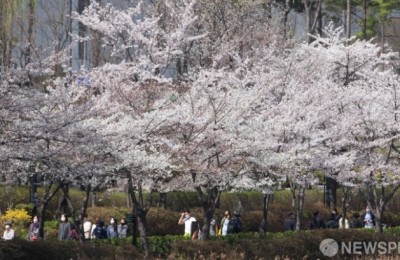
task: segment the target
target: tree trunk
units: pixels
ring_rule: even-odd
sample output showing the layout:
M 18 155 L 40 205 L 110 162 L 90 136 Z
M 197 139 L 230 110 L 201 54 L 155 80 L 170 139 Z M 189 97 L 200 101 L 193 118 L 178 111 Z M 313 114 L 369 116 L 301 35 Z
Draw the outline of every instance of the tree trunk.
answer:
M 87 210 L 89 202 L 90 196 L 91 190 L 92 192 L 92 187 L 90 183 L 88 183 L 85 188 L 85 194 L 80 212 L 79 218 L 79 222 L 80 224 L 78 228 L 79 228 L 80 237 L 80 241 L 84 241 L 85 239 L 84 231 L 83 226 L 83 221 L 86 215 Z
M 309 43 L 311 42 L 311 36 L 310 38 L 311 30 L 311 3 L 310 5 L 309 0 L 303 0 L 304 8 L 305 6 L 306 23 L 306 42 Z
M 299 186 L 299 191 L 296 200 L 296 225 L 295 229 L 296 231 L 300 231 L 301 229 L 301 220 L 303 212 L 304 202 L 304 195 L 305 189 L 302 185 L 300 188 Z
M 380 188 L 373 184 L 369 184 L 367 188 L 367 198 L 368 206 L 372 209 L 372 205 L 375 205 L 375 220 L 376 224 L 375 226 L 376 232 L 382 233 L 383 231 L 383 225 L 382 220 L 386 205 L 393 197 L 394 195 L 400 187 L 400 183 L 396 183 L 398 184 L 393 185 L 392 189 L 387 193 L 386 194 L 386 189 L 387 188 L 383 187 Z
M 203 220 L 204 222 L 202 228 L 203 237 L 205 240 L 209 239 L 210 235 L 209 233 L 210 229 L 210 224 L 215 212 L 216 205 L 218 202 L 219 198 L 221 194 L 217 187 L 209 187 L 206 192 L 205 194 L 201 188 L 202 187 L 196 187 L 196 188 L 198 195 L 203 207 Z
M 82 241 L 81 236 L 83 236 L 84 235 L 83 228 L 81 229 L 80 215 L 77 220 L 76 215 L 75 209 L 70 199 L 69 194 L 69 183 L 63 183 L 61 187 L 63 194 L 63 199 L 65 200 L 66 204 L 70 211 L 71 215 L 71 217 L 75 226 L 77 232 L 78 232 L 80 239 L 80 241 Z M 66 214 L 66 210 L 62 213 Z
M 30 190 L 31 203 L 33 204 L 32 212 L 31 212 L 34 217 L 37 213 L 38 200 L 37 195 L 37 185 L 36 187 L 37 179 L 37 174 L 38 173 L 34 172 L 31 177 Z
M 132 204 L 131 206 L 131 199 L 129 193 L 127 193 L 126 196 L 126 206 L 127 208 L 131 208 Z
M 76 216 L 76 212 L 74 207 L 70 199 L 69 194 L 69 184 L 65 183 L 61 185 L 61 188 L 63 192 L 63 196 L 71 213 L 71 217 L 78 233 L 79 235 L 79 239 L 82 243 L 85 239 L 84 235 L 83 224 L 83 220 L 86 214 L 87 209 L 90 197 L 90 194 L 92 190 L 92 186 L 89 182 L 85 187 L 85 194 L 79 214 L 78 219 Z
M 328 208 L 336 208 L 337 206 L 337 188 L 338 184 L 337 184 L 336 180 L 330 177 L 326 177 L 326 187 L 325 202 L 325 206 Z
M 346 10 L 346 38 L 349 39 L 351 35 L 351 0 L 347 0 L 346 7 L 347 5 Z
M 132 244 L 135 248 L 136 247 L 138 246 L 137 242 L 138 232 L 138 222 L 137 215 L 136 200 L 136 196 L 132 181 L 131 173 L 127 170 L 126 169 L 126 173 L 128 178 L 128 194 L 130 195 L 132 203 L 132 209 L 133 225 L 132 240 Z
M 366 40 L 367 38 L 367 21 L 368 9 L 367 0 L 363 0 L 363 21 L 362 25 L 363 39 Z
M 323 16 L 322 11 L 322 1 L 320 2 L 321 6 L 319 7 L 317 17 L 318 21 L 317 28 L 318 35 L 322 36 L 323 30 L 323 23 L 322 14 Z
M 81 61 L 82 59 L 84 64 L 86 60 L 85 53 L 86 55 L 85 46 L 86 42 L 79 42 L 78 45 L 78 56 Z M 82 14 L 84 10 L 89 4 L 89 0 L 78 0 L 77 10 L 79 14 Z M 80 22 L 78 22 L 78 35 L 81 37 L 85 37 L 87 33 L 87 29 L 85 25 L 84 25 Z
M 307 43 L 311 43 L 312 41 L 311 35 L 314 34 L 319 20 L 319 16 L 323 13 L 321 12 L 322 4 L 322 0 L 313 1 L 309 0 L 303 0 L 304 8 L 305 8 L 306 22 L 306 30 L 307 28 L 306 34 L 307 32 L 306 39 Z
M 134 226 L 132 242 L 134 246 L 137 246 L 137 235 L 139 234 L 142 243 L 142 247 L 145 254 L 145 258 L 147 258 L 149 254 L 149 247 L 146 229 L 146 217 L 147 213 L 150 208 L 152 201 L 152 189 L 150 192 L 147 199 L 146 205 L 144 205 L 144 200 L 142 186 L 142 181 L 139 180 L 137 184 L 138 198 L 137 200 L 136 197 L 135 190 L 133 186 L 133 180 L 131 172 L 128 170 L 126 170 L 128 181 L 128 191 L 131 197 L 133 206 L 132 208 L 132 212 L 134 220 Z
M 295 185 L 291 180 L 290 182 L 290 188 L 292 200 L 292 207 L 296 207 L 296 189 Z
M 267 220 L 268 210 L 268 206 L 272 197 L 272 194 L 264 194 L 263 201 L 263 218 L 260 224 L 259 229 L 259 233 L 261 238 L 265 238 L 266 237 L 267 227 Z
M 285 0 L 285 3 L 283 13 L 283 35 L 286 40 L 287 37 L 287 27 L 288 17 L 290 12 L 292 8 L 291 0 Z
M 145 258 L 147 258 L 149 253 L 149 246 L 147 237 L 146 224 L 146 216 L 147 212 L 145 210 L 139 209 L 137 211 L 137 227 L 141 239 L 142 247 L 145 253 Z
M 54 196 L 59 190 L 61 188 L 61 184 L 58 184 L 56 188 L 51 193 L 51 189 L 53 182 L 50 182 L 48 186 L 46 187 L 42 198 L 41 203 L 39 210 L 39 234 L 41 238 L 44 238 L 44 220 L 45 214 L 48 204 Z
M 345 190 L 343 190 L 344 194 L 343 192 L 342 209 L 342 214 L 341 225 L 344 229 L 345 228 L 346 218 L 347 209 L 349 200 L 350 188 L 346 186 L 342 188 Z
M 93 36 L 92 47 L 93 53 L 92 62 L 92 66 L 95 68 L 99 66 L 100 66 L 101 54 L 101 40 L 100 42 L 101 37 L 100 33 L 95 31 L 92 31 Z M 100 6 L 101 4 L 101 0 L 96 0 L 96 1 Z
M 92 192 L 91 197 L 91 206 L 92 208 L 96 207 L 97 196 L 96 192 Z
M 27 39 L 25 55 L 25 65 L 29 64 L 31 62 L 33 38 L 34 35 L 33 30 L 34 25 L 35 21 L 35 0 L 29 0 L 29 13 L 28 26 Z
M 15 32 L 14 27 L 16 17 L 15 16 L 15 10 L 19 7 L 19 3 L 13 0 L 7 1 L 1 0 L 1 9 L 2 7 L 1 13 L 2 21 L 1 19 L 2 25 L 1 29 L 2 33 L 2 36 L 0 40 L 2 44 L 2 65 L 4 70 L 8 70 L 12 64 L 11 59 L 12 61 L 12 57 L 13 41 L 15 40 L 14 33 Z
M 375 228 L 377 233 L 383 233 L 383 226 L 382 219 L 385 207 L 383 206 L 385 205 L 377 205 L 376 210 L 375 218 L 376 226 Z
M 63 185 L 62 190 L 63 190 L 63 194 L 61 198 L 60 198 L 58 203 L 57 212 L 60 212 L 62 214 L 67 214 L 68 206 L 67 195 L 68 197 L 69 189 L 68 184 L 61 184 Z
M 162 191 L 159 195 L 159 199 L 158 206 L 159 208 L 166 209 L 167 205 L 167 193 L 163 192 Z

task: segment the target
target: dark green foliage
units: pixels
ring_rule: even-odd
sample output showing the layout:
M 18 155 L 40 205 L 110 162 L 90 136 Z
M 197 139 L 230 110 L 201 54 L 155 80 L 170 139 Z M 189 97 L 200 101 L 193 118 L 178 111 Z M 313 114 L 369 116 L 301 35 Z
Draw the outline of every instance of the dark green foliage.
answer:
M 201 207 L 201 205 L 199 201 L 198 196 L 196 192 L 171 192 L 167 194 L 167 208 L 172 210 L 175 211 L 181 211 L 187 208 L 190 208 Z M 158 200 L 158 196 L 154 196 L 156 197 L 154 199 L 155 205 Z
M 16 205 L 15 204 L 15 209 L 22 209 L 26 210 L 30 215 L 34 206 L 33 204 L 27 204 L 21 203 Z
M 29 259 L 33 260 L 40 259 L 46 260 L 57 259 L 70 259 L 76 258 L 76 245 L 72 243 L 64 243 L 62 248 L 59 243 L 55 243 L 51 241 L 40 241 L 32 243 L 24 240 L 16 239 L 16 240 L 5 242 L 0 242 L 0 259 Z
M 222 238 L 218 237 L 208 241 L 192 241 L 180 236 L 167 236 L 149 237 L 149 241 L 151 258 L 166 259 L 272 259 L 285 256 L 289 259 L 303 259 L 306 255 L 308 259 L 324 259 L 319 250 L 319 244 L 323 239 L 332 238 L 339 242 L 360 241 L 366 242 L 371 241 L 396 241 L 400 232 L 400 228 L 387 228 L 384 234 L 379 234 L 372 231 L 363 229 L 355 230 L 326 230 L 276 233 L 268 233 L 266 239 L 260 239 L 257 233 L 240 233 Z M 63 259 L 139 259 L 143 259 L 143 251 L 133 248 L 130 237 L 125 239 L 111 239 L 88 241 L 82 244 L 74 241 L 61 242 L 54 240 L 41 241 L 32 243 L 22 240 L 17 240 L 6 242 L 0 242 L 0 259 L 18 259 L 43 260 L 50 259 L 54 260 Z M 341 255 L 339 259 L 351 259 L 352 256 Z

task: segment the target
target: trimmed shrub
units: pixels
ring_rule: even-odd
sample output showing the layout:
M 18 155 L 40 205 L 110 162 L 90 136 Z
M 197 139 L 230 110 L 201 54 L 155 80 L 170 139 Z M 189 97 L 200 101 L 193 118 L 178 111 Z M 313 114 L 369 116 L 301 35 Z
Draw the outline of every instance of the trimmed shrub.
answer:
M 132 209 L 122 208 L 117 208 L 99 207 L 96 207 L 92 208 L 88 208 L 87 211 L 88 217 L 91 222 L 94 223 L 96 218 L 100 218 L 99 219 L 104 221 L 107 226 L 108 223 L 112 216 L 113 217 L 117 219 L 118 221 L 122 218 L 125 218 L 126 213 L 131 213 Z
M 325 230 L 275 233 L 268 233 L 267 239 L 259 239 L 258 233 L 242 233 L 214 239 L 209 241 L 190 241 L 181 236 L 167 236 L 149 237 L 150 259 L 326 259 L 319 250 L 319 246 L 322 240 L 329 238 L 335 239 L 338 243 L 342 242 L 359 241 L 363 242 L 374 241 L 397 241 L 398 230 L 390 229 L 384 234 L 378 234 L 365 229 L 353 230 Z M 75 241 L 66 241 L 62 242 L 51 240 L 32 242 L 16 239 L 12 241 L 0 242 L 0 259 L 29 259 L 33 260 L 40 259 L 79 259 L 83 260 L 90 259 L 143 259 L 143 252 L 131 246 L 131 238 L 125 239 L 110 239 L 89 241 L 82 244 Z M 367 256 L 360 255 L 360 259 L 397 259 L 390 256 L 371 255 Z M 332 259 L 354 259 L 354 255 L 340 254 Z
M 169 209 L 175 211 L 182 211 L 187 208 L 192 208 L 201 207 L 201 205 L 196 192 L 169 192 L 167 195 L 167 209 Z M 153 205 L 157 205 L 157 200 L 158 202 L 159 198 L 158 194 L 155 194 L 155 196 L 153 200 Z

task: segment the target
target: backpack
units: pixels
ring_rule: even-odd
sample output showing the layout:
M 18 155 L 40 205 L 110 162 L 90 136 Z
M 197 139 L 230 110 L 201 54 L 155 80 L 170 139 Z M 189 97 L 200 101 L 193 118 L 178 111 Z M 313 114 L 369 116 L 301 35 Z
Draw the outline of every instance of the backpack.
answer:
M 241 221 L 237 218 L 232 218 L 234 219 L 230 219 L 228 225 L 227 233 L 236 233 L 240 232 L 242 227 L 241 226 Z
M 99 226 L 94 229 L 94 234 L 97 240 L 98 239 L 106 239 L 107 237 L 107 232 L 105 228 Z

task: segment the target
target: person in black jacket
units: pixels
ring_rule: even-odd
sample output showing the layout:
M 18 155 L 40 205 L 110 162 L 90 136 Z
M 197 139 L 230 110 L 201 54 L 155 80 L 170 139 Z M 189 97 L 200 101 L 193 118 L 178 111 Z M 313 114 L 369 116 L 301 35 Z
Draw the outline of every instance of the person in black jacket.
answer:
M 337 209 L 335 208 L 330 215 L 330 216 L 326 224 L 326 227 L 329 228 L 337 228 L 339 227 L 339 223 L 340 215 L 338 213 Z
M 240 219 L 240 213 L 236 211 L 234 213 L 234 217 L 229 220 L 227 233 L 230 234 L 234 233 L 238 233 L 242 231 L 242 223 Z
M 313 216 L 310 222 L 310 229 L 321 229 L 326 227 L 324 222 L 320 216 L 319 217 L 319 212 L 318 210 L 313 212 Z
M 355 212 L 357 213 L 354 213 L 350 219 L 350 227 L 353 228 L 360 228 L 364 227 L 363 219 L 362 221 L 360 218 L 360 217 L 359 213 Z
M 295 229 L 296 223 L 295 218 L 295 214 L 293 212 L 289 212 L 283 224 L 284 231 L 291 231 L 289 230 L 294 231 Z
M 100 220 L 98 224 L 93 231 L 93 236 L 94 234 L 95 239 L 106 239 L 108 238 L 107 234 L 107 230 L 104 226 L 104 221 L 102 221 Z

